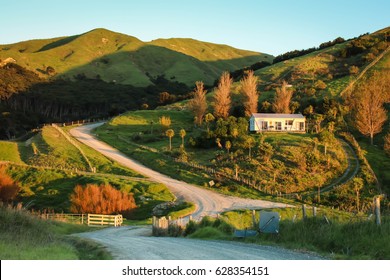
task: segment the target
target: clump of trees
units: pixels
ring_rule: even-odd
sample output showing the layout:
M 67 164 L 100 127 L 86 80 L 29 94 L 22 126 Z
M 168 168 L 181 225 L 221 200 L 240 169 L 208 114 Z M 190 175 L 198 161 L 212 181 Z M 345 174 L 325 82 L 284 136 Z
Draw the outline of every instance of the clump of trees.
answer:
M 116 189 L 110 185 L 102 185 L 90 184 L 84 187 L 78 184 L 75 188 L 73 192 L 70 196 L 70 200 L 71 204 L 70 211 L 74 213 L 84 213 L 107 214 L 112 214 L 130 210 L 137 207 L 134 198 L 132 194 L 122 192 Z

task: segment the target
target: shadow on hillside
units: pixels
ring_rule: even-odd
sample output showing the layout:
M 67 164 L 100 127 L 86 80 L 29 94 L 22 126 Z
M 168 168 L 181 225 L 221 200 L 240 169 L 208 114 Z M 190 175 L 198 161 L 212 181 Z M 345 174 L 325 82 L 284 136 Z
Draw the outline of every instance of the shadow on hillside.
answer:
M 73 35 L 75 36 L 71 36 L 64 38 L 58 40 L 48 44 L 44 46 L 35 53 L 37 53 L 45 51 L 58 47 L 65 45 L 71 42 L 81 36 L 79 35 Z
M 147 45 L 133 51 L 118 51 L 114 53 L 102 56 L 86 64 L 74 68 L 66 72 L 58 74 L 59 76 L 73 79 L 78 76 L 83 76 L 90 79 L 101 79 L 106 82 L 112 82 L 126 84 L 131 84 L 137 86 L 146 86 L 150 84 L 156 84 L 157 79 L 163 77 L 168 81 L 172 83 L 183 83 L 191 87 L 198 81 L 202 81 L 207 85 L 211 86 L 219 78 L 223 71 L 228 71 L 232 72 L 252 65 L 259 62 L 264 61 L 264 55 L 260 55 L 250 56 L 232 59 L 211 61 L 202 61 L 194 57 L 159 46 Z M 175 94 L 175 88 L 168 89 L 171 93 Z

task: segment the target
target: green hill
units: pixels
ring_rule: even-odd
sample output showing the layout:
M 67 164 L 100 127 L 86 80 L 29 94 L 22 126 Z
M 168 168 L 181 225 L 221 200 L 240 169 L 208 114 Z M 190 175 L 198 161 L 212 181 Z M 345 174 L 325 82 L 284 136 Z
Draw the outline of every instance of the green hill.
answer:
M 262 89 L 266 92 L 274 88 L 284 80 L 293 85 L 297 94 L 299 94 L 301 99 L 322 99 L 326 96 L 330 98 L 338 96 L 350 82 L 354 80 L 377 58 L 388 48 L 388 35 L 390 31 L 390 26 L 371 34 L 367 34 L 327 47 L 314 49 L 308 54 L 296 57 L 276 63 L 270 66 L 260 69 L 255 72 L 262 82 Z M 390 70 L 390 54 L 388 51 L 369 71 L 377 70 L 382 71 L 386 71 Z
M 181 82 L 191 85 L 197 80 L 202 80 L 207 84 L 212 84 L 217 77 L 225 70 L 233 71 L 250 65 L 260 61 L 272 61 L 272 56 L 256 52 L 240 50 L 224 45 L 220 45 L 189 39 L 160 39 L 146 43 L 134 37 L 114 32 L 104 29 L 96 29 L 79 35 L 40 40 L 33 40 L 6 45 L 0 45 L 0 59 L 4 61 L 8 58 L 13 58 L 17 64 L 37 73 L 42 77 L 47 78 L 51 76 L 72 79 L 79 75 L 93 79 L 97 78 L 107 82 L 113 82 L 138 86 L 147 86 L 153 84 L 153 80 L 162 75 L 173 82 Z

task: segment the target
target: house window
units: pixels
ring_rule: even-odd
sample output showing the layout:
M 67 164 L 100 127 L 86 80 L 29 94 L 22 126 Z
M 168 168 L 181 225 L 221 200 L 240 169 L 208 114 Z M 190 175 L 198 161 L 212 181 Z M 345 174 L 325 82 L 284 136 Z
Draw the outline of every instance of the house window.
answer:
M 266 121 L 262 121 L 261 128 L 263 130 L 268 130 L 268 122 Z
M 305 122 L 300 122 L 299 125 L 299 129 L 302 131 L 306 130 L 305 129 Z
M 276 130 L 282 130 L 282 122 L 275 122 Z
M 288 126 L 292 126 L 293 124 L 293 120 L 285 120 L 285 125 Z

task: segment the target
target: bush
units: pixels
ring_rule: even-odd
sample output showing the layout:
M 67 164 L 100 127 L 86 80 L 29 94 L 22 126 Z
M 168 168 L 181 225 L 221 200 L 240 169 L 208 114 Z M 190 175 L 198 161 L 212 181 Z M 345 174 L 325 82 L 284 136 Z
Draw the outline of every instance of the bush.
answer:
M 77 185 L 74 190 L 70 197 L 70 200 L 72 204 L 70 210 L 74 213 L 85 213 L 108 214 L 118 213 L 124 211 L 136 208 L 135 200 L 132 194 L 126 194 L 116 189 L 109 185 L 100 185 L 90 184 L 83 188 L 81 185 Z
M 19 192 L 20 188 L 18 184 L 5 172 L 5 168 L 4 166 L 0 166 L 0 201 L 8 203 L 9 202 L 15 199 L 15 198 Z
M 184 236 L 186 236 L 192 234 L 196 231 L 198 227 L 196 222 L 192 220 L 188 222 L 184 231 Z

